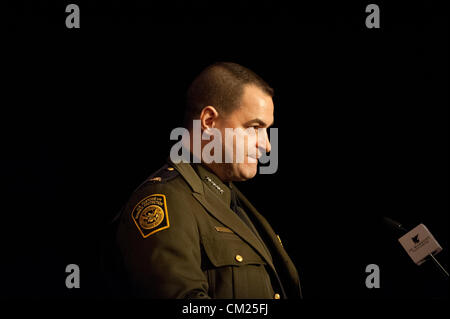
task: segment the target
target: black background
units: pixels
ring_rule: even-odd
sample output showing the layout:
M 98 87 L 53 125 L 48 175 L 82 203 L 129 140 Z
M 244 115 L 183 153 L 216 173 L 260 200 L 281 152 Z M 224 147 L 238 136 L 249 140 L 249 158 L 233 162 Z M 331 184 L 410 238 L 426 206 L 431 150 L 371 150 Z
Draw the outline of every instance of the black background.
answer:
M 135 1 L 75 1 L 81 8 L 81 29 L 65 29 L 65 7 L 68 1 L 8 2 L 3 14 L 8 35 L 3 41 L 2 100 L 2 145 L 1 168 L 2 189 L 1 256 L 1 297 L 105 297 L 99 263 L 100 240 L 105 223 L 119 210 L 135 187 L 165 162 L 171 145 L 170 130 L 181 125 L 185 90 L 196 74 L 214 61 L 233 61 L 250 68 L 263 77 L 275 90 L 275 125 L 279 130 L 279 168 L 275 175 L 261 175 L 239 185 L 241 189 L 273 226 L 299 270 L 305 298 L 448 298 L 448 286 L 430 262 L 418 267 L 410 260 L 397 241 L 398 236 L 382 224 L 381 217 L 388 216 L 400 221 L 409 229 L 423 222 L 445 249 L 437 257 L 447 269 L 448 262 L 448 24 L 445 10 L 431 1 L 391 3 L 377 2 L 381 10 L 381 29 L 366 29 L 365 24 L 367 2 L 354 3 L 334 2 L 301 3 L 295 6 L 264 1 L 190 1 L 153 2 Z M 81 271 L 81 289 L 65 288 L 65 266 L 72 263 L 79 264 Z M 368 290 L 365 285 L 365 267 L 373 262 L 381 268 L 381 288 Z

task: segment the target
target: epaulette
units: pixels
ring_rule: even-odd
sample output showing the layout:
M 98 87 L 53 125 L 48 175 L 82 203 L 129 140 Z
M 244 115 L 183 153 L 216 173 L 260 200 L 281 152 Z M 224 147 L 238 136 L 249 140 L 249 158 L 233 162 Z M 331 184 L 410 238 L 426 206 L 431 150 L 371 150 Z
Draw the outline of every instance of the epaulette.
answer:
M 179 172 L 171 166 L 168 164 L 166 164 L 146 179 L 144 183 L 149 183 L 147 182 L 156 183 L 165 183 L 175 178 L 179 175 Z

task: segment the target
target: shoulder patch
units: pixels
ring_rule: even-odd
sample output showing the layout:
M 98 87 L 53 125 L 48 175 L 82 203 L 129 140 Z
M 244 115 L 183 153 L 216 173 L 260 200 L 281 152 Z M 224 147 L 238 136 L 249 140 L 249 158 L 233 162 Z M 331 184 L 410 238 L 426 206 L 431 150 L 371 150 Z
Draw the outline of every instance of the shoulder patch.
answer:
M 134 208 L 132 212 L 132 218 L 138 229 L 141 235 L 145 238 L 159 231 L 166 229 L 170 227 L 168 215 L 166 199 L 165 195 L 161 194 L 153 194 L 146 197 L 139 202 Z

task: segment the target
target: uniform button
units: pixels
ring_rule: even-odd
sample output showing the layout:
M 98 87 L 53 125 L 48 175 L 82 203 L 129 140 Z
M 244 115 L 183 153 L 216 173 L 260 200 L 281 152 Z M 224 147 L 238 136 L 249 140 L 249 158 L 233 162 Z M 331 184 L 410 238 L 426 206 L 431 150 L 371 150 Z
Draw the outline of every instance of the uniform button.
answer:
M 281 299 L 280 294 L 276 293 L 274 296 L 274 299 L 280 299 L 280 297 Z
M 168 167 L 167 169 L 168 171 L 172 171 L 175 169 L 172 167 Z
M 235 258 L 238 262 L 242 262 L 243 261 L 243 257 L 242 256 L 238 254 L 238 255 L 235 256 Z

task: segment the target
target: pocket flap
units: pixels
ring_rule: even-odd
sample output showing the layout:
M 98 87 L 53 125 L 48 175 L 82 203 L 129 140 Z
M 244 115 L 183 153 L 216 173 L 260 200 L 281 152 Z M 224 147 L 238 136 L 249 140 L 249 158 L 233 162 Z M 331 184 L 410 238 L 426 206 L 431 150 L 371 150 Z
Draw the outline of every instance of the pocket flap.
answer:
M 239 266 L 251 264 L 264 265 L 266 263 L 258 253 L 250 246 L 235 234 L 226 233 L 222 234 L 218 233 L 218 236 L 210 237 L 203 237 L 203 243 L 206 254 L 215 267 L 230 266 Z

